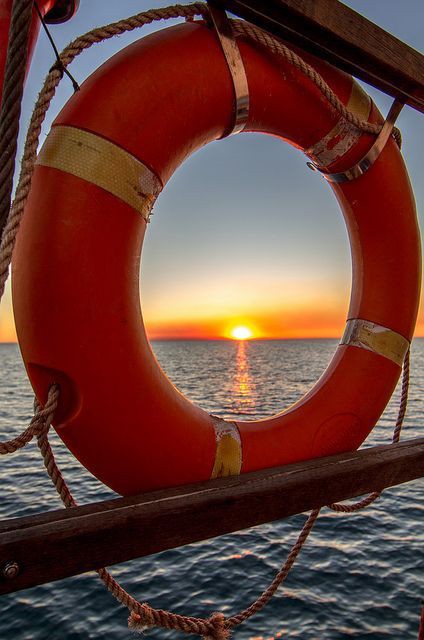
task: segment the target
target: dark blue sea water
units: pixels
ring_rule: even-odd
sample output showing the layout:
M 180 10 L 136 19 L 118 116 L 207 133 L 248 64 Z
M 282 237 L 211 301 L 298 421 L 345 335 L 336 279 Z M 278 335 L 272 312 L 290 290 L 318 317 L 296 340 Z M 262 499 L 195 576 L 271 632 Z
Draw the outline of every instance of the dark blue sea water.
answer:
M 423 480 L 391 489 L 373 506 L 355 516 L 343 516 L 324 510 L 287 581 L 265 610 L 233 632 L 237 640 L 272 640 L 279 638 L 338 640 L 349 638 L 379 640 L 389 638 L 417 640 L 420 606 L 424 593 L 424 565 L 422 547 L 424 539 Z M 112 572 L 136 598 L 185 614 L 205 616 L 218 609 L 230 615 L 247 606 L 266 587 L 282 563 L 306 516 L 299 516 L 113 567 Z M 246 419 L 268 416 L 284 408 L 305 393 L 322 372 L 337 345 L 333 340 L 299 341 L 223 342 L 155 342 L 154 349 L 169 377 L 187 396 L 211 413 L 227 418 L 242 416 Z M 129 639 L 134 636 L 126 627 L 127 612 L 111 598 L 94 574 L 87 574 L 0 598 L 0 639 L 37 640 Z M 16 517 L 61 507 L 44 469 L 36 446 L 32 444 L 22 452 L 0 459 L 0 517 Z M 31 417 L 32 393 L 25 378 L 17 346 L 0 344 L 1 368 L 0 437 L 5 440 L 21 431 Z M 424 435 L 424 339 L 413 343 L 410 402 L 403 437 L 408 438 Z M 54 436 L 57 459 L 79 503 L 110 498 L 111 492 L 86 473 Z M 367 444 L 389 443 L 397 411 L 397 392 Z M 147 633 L 152 638 L 184 637 L 157 630 Z

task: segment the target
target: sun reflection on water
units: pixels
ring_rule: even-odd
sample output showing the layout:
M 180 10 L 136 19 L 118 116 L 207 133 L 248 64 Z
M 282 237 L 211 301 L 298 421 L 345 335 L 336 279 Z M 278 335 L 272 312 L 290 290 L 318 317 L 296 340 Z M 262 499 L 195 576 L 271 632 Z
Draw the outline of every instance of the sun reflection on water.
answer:
M 238 347 L 236 359 L 236 372 L 233 381 L 233 394 L 236 412 L 241 414 L 253 412 L 256 406 L 255 395 L 255 385 L 250 374 L 248 355 L 248 343 L 241 340 L 238 343 Z

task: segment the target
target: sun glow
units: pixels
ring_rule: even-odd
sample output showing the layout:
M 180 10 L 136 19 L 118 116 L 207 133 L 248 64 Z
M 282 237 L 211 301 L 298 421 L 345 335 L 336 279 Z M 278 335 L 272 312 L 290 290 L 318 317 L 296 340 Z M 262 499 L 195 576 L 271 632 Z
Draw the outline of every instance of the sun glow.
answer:
M 235 327 L 231 330 L 231 336 L 233 339 L 240 340 L 245 340 L 249 339 L 253 337 L 253 333 L 252 332 L 248 327 L 240 325 Z

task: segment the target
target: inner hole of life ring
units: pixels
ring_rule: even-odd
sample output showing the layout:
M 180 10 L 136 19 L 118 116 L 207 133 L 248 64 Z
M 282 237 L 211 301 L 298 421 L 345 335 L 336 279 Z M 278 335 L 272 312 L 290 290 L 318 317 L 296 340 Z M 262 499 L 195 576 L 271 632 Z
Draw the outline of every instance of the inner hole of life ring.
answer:
M 305 154 L 274 137 L 261 134 L 244 133 L 204 146 L 181 165 L 164 189 L 155 205 L 143 246 L 140 279 L 140 292 L 143 317 L 152 350 L 169 379 L 187 398 L 207 411 L 228 419 L 262 419 L 283 410 L 302 397 L 316 382 L 330 362 L 344 329 L 350 296 L 351 264 L 348 235 L 339 206 L 327 182 L 307 169 Z M 253 339 L 242 341 L 228 339 L 237 325 L 251 329 Z

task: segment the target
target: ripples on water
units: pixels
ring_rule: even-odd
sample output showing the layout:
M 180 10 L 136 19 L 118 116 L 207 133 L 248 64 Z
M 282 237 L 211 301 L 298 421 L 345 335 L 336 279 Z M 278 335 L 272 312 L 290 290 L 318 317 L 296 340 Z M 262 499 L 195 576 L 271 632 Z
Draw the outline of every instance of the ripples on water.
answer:
M 241 640 L 273 640 L 279 638 L 300 638 L 304 640 L 340 640 L 347 638 L 378 640 L 389 638 L 416 640 L 423 587 L 423 480 L 391 489 L 374 506 L 354 516 L 341 516 L 324 510 L 290 576 L 265 610 L 237 629 L 232 637 Z M 276 413 L 302 396 L 319 376 L 336 348 L 335 340 L 306 341 L 216 342 L 154 342 L 155 353 L 170 378 L 186 396 L 209 412 L 225 418 L 255 419 Z M 229 615 L 245 607 L 268 585 L 294 540 L 305 516 L 299 516 L 116 566 L 112 571 L 137 598 L 184 614 L 204 616 L 218 609 Z M 115 603 L 94 575 L 87 574 L 0 598 L 0 640 L 79 640 L 105 637 L 118 640 L 135 637 L 126 628 L 126 611 Z M 22 452 L 0 460 L 1 517 L 14 517 L 60 508 L 56 494 L 44 472 L 35 444 Z M 32 394 L 24 375 L 17 346 L 0 344 L 1 365 L 0 438 L 15 436 L 31 418 Z M 411 390 L 404 437 L 422 437 L 424 421 L 424 340 L 415 340 L 413 351 Z M 93 479 L 68 453 L 57 438 L 53 437 L 57 458 L 79 503 L 109 498 L 112 492 Z M 369 445 L 389 442 L 398 404 L 398 390 L 378 426 L 368 441 Z M 147 634 L 154 639 L 184 637 L 155 629 Z

